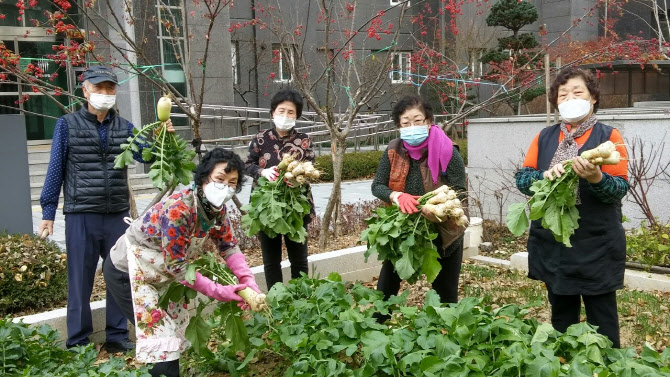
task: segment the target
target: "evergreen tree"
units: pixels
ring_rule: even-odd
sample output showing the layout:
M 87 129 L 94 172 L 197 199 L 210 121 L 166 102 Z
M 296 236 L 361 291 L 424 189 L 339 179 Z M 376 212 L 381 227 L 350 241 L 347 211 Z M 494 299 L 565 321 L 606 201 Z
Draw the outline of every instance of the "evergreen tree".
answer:
M 512 36 L 498 38 L 498 46 L 487 51 L 482 57 L 482 62 L 491 63 L 489 76 L 494 77 L 509 76 L 510 72 L 519 76 L 517 82 L 523 82 L 528 76 L 528 72 L 536 65 L 538 58 L 533 59 L 536 51 L 530 51 L 539 45 L 533 33 L 518 33 L 525 26 L 531 24 L 538 19 L 538 13 L 536 7 L 528 1 L 508 0 L 499 0 L 492 7 L 486 21 L 488 26 L 500 26 L 504 27 L 512 32 Z M 507 101 L 513 110 L 519 110 L 521 103 L 528 103 L 538 96 L 544 94 L 544 87 L 527 90 L 517 90 L 510 92 Z M 513 63 L 511 67 L 506 67 L 509 61 Z

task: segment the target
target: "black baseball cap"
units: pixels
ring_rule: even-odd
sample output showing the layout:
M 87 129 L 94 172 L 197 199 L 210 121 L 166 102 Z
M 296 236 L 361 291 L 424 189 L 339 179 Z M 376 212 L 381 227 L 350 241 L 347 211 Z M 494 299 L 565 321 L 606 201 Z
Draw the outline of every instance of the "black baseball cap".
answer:
M 88 81 L 92 84 L 97 84 L 101 82 L 108 81 L 118 84 L 118 78 L 110 68 L 105 66 L 89 66 L 85 71 L 83 76 L 84 81 Z

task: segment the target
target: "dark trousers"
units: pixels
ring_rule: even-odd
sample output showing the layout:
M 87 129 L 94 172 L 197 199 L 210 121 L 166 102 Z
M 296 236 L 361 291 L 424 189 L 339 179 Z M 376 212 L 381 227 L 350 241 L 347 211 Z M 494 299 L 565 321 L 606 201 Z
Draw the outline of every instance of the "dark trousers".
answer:
M 598 326 L 598 333 L 607 336 L 613 343 L 613 348 L 620 348 L 620 339 L 616 295 L 616 291 L 598 295 L 556 295 L 547 286 L 548 297 L 551 307 L 551 318 L 553 327 L 560 332 L 565 332 L 569 326 L 580 322 L 581 301 L 583 300 L 586 313 L 587 321 L 590 325 Z
M 104 263 L 103 268 L 103 272 L 108 291 L 114 298 L 123 313 L 134 326 L 135 323 L 134 310 L 133 305 L 130 281 L 129 273 L 118 270 L 109 257 Z M 179 359 L 171 361 L 156 363 L 150 371 L 151 377 L 158 377 L 164 375 L 167 377 L 179 377 Z
M 304 243 L 298 243 L 290 240 L 285 236 L 279 235 L 273 238 L 268 237 L 265 233 L 259 231 L 258 235 L 261 246 L 263 259 L 266 282 L 268 291 L 275 283 L 283 282 L 283 277 L 281 268 L 282 252 L 282 236 L 285 242 L 290 266 L 292 279 L 299 278 L 301 272 L 308 273 L 308 261 L 307 263 L 308 252 L 307 241 Z
M 104 214 L 90 213 L 71 213 L 65 215 L 65 223 L 68 281 L 67 328 L 68 336 L 66 346 L 86 345 L 90 342 L 88 338 L 93 330 L 90 303 L 96 269 L 100 257 L 105 261 L 110 250 L 120 236 L 124 234 L 128 226 L 123 220 L 127 213 Z M 106 304 L 106 340 L 110 342 L 120 341 L 128 338 L 127 321 L 107 289 Z
M 461 267 L 462 263 L 463 250 L 462 247 L 448 256 L 438 259 L 442 267 L 436 278 L 432 284 L 432 288 L 439 294 L 442 303 L 454 303 L 458 302 L 458 287 Z M 383 263 L 378 282 L 377 290 L 383 292 L 385 301 L 393 295 L 397 295 L 400 288 L 401 280 L 390 261 L 386 260 Z

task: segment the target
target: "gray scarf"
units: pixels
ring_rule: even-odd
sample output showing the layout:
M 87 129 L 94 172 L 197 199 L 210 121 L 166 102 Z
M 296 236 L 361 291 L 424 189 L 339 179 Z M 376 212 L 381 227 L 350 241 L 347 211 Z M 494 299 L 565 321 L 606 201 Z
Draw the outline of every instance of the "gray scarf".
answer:
M 559 163 L 566 160 L 570 160 L 578 156 L 578 150 L 579 148 L 575 140 L 583 135 L 596 124 L 597 120 L 592 114 L 588 119 L 578 126 L 574 133 L 571 133 L 567 128 L 567 124 L 563 121 L 560 126 L 561 130 L 564 135 L 564 139 L 559 144 L 551 161 L 549 168 L 550 168 Z
M 561 130 L 564 135 L 564 139 L 559 144 L 551 161 L 549 168 L 550 169 L 555 165 L 563 161 L 570 160 L 578 156 L 578 152 L 579 148 L 575 140 L 586 133 L 589 130 L 596 124 L 597 120 L 592 114 L 588 119 L 578 126 L 574 133 L 571 133 L 567 128 L 567 124 L 563 121 L 560 126 Z M 576 204 L 581 204 L 581 200 L 578 186 L 576 189 Z

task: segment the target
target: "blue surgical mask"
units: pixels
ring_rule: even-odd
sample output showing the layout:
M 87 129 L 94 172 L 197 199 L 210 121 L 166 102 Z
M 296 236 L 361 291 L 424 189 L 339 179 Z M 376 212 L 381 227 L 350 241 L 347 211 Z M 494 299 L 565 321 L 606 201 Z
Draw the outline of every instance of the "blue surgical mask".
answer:
M 412 125 L 400 129 L 400 138 L 404 141 L 410 145 L 414 146 L 418 145 L 422 143 L 426 140 L 429 135 L 428 127 L 425 125 Z

